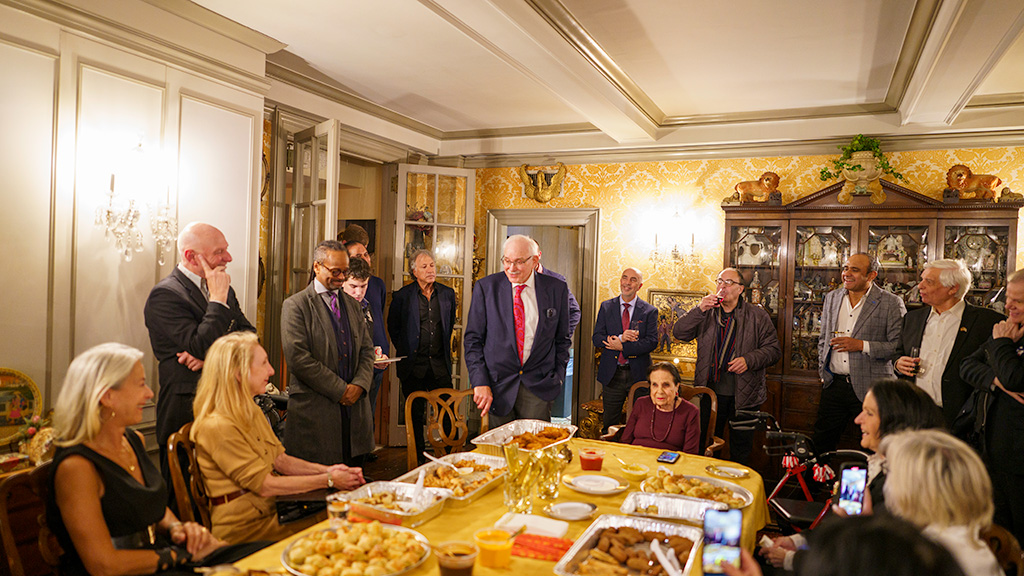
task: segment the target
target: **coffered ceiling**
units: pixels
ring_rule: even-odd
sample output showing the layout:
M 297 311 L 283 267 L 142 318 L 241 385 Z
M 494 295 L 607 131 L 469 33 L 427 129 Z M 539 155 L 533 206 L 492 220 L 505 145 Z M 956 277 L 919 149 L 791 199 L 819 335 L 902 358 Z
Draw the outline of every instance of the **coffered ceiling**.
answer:
M 829 142 L 860 132 L 891 137 L 910 146 L 914 137 L 998 134 L 1024 141 L 1024 3 L 1019 0 L 857 0 L 845 3 L 816 0 L 674 0 L 308 0 L 295 4 L 272 0 L 194 0 L 207 9 L 288 45 L 284 51 L 268 56 L 268 75 L 277 87 L 298 86 L 321 93 L 353 109 L 427 137 L 437 145 L 425 153 L 468 157 L 590 150 L 686 149 L 788 142 Z

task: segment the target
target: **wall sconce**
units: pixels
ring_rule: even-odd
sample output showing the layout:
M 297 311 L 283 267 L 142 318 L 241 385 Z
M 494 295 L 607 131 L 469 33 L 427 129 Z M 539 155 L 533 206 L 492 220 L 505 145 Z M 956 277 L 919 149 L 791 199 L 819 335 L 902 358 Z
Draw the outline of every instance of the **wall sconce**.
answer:
M 167 254 L 173 254 L 172 248 L 176 242 L 177 230 L 177 222 L 173 212 L 169 204 L 159 206 L 151 217 L 151 226 L 157 248 L 158 265 L 163 266 L 165 263 Z
M 142 240 L 142 234 L 138 227 L 140 216 L 139 210 L 135 208 L 134 200 L 129 200 L 128 207 L 123 210 L 115 209 L 115 175 L 111 173 L 107 207 L 97 208 L 95 224 L 104 228 L 104 236 L 108 242 L 112 240 L 117 251 L 121 253 L 126 262 L 131 262 L 134 253 L 143 251 Z
M 689 250 L 685 252 L 680 250 L 679 231 L 685 228 L 684 220 L 676 210 L 666 227 L 671 231 L 669 235 L 671 239 L 662 246 L 659 242 L 658 231 L 654 235 L 654 248 L 650 251 L 649 260 L 659 269 L 671 268 L 672 273 L 680 276 L 685 269 L 699 265 L 701 260 L 695 249 L 695 233 L 691 233 Z M 672 247 L 669 252 L 665 249 L 669 243 Z

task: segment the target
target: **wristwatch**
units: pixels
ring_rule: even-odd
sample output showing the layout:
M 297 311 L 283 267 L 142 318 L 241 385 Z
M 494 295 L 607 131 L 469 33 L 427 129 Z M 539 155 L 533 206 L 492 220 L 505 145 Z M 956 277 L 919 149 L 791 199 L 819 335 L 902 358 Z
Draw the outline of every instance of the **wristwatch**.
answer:
M 334 483 L 331 475 L 330 472 L 327 472 L 327 484 L 328 488 L 334 488 Z

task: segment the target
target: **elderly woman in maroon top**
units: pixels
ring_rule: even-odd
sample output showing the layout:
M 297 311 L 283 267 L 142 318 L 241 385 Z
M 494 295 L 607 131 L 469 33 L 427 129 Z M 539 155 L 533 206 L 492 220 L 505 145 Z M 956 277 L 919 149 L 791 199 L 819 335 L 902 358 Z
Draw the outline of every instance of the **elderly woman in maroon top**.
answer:
M 650 396 L 641 398 L 635 403 L 621 438 L 621 442 L 667 450 L 681 451 L 693 454 L 700 453 L 700 413 L 697 407 L 681 398 L 678 393 L 681 377 L 677 369 L 672 363 L 660 362 L 652 365 L 648 371 L 648 380 L 650 384 Z

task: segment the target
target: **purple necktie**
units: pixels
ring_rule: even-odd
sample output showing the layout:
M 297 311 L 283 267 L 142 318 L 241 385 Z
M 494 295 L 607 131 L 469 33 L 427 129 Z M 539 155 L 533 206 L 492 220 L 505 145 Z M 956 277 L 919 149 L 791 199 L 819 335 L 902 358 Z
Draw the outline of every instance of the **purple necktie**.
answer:
M 338 297 L 337 293 L 333 292 L 328 292 L 330 300 L 330 307 L 335 319 L 340 321 L 340 310 L 338 302 Z

